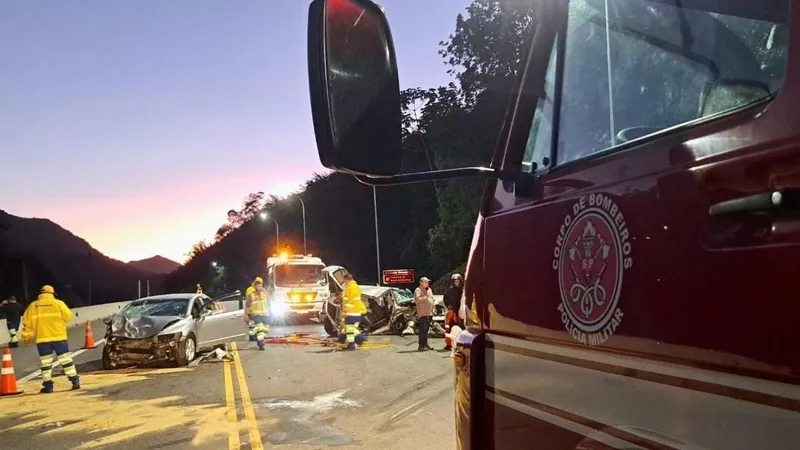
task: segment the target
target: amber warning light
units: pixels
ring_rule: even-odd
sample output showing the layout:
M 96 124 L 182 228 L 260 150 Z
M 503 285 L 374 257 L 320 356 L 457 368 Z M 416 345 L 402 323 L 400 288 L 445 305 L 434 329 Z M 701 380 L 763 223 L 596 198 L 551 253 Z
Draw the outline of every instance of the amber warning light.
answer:
M 382 270 L 382 284 L 386 285 L 401 284 L 411 284 L 415 283 L 415 275 L 413 269 L 394 269 L 390 270 Z

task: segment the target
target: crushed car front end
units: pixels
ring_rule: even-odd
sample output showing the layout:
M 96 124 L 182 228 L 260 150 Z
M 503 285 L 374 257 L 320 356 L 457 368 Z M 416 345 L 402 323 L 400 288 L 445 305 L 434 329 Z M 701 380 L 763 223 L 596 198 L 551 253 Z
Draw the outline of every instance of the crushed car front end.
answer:
M 189 317 L 150 317 L 146 316 L 129 319 L 115 314 L 107 325 L 106 340 L 103 352 L 103 365 L 105 369 L 112 369 L 128 365 L 136 365 L 160 362 L 175 361 L 181 349 L 181 343 L 192 331 L 194 323 Z

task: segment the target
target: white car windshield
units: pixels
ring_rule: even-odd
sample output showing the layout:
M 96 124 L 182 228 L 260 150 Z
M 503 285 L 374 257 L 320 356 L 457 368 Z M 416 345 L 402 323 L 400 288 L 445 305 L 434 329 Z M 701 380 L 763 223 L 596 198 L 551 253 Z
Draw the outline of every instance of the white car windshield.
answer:
M 126 318 L 130 318 L 144 316 L 180 316 L 185 315 L 188 307 L 189 299 L 143 299 L 131 302 L 128 306 L 123 309 L 120 314 Z

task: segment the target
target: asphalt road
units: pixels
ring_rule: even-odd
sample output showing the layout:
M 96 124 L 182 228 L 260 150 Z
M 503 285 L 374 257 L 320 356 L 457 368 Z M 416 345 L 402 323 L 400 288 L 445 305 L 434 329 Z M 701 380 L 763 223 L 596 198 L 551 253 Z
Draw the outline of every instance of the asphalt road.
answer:
M 39 395 L 40 379 L 19 384 L 26 391 L 23 396 L 0 398 L 0 448 L 11 450 L 36 449 L 177 449 L 274 448 L 304 450 L 335 448 L 346 449 L 430 449 L 442 450 L 455 449 L 452 377 L 452 366 L 447 352 L 416 352 L 416 337 L 376 336 L 371 341 L 387 343 L 387 347 L 343 352 L 320 346 L 268 345 L 266 351 L 257 351 L 254 343 L 241 340 L 229 345 L 234 361 L 224 362 L 209 358 L 191 368 L 146 368 L 104 372 L 100 368 L 100 349 L 85 351 L 76 357 L 84 389 L 69 392 L 69 383 L 62 375 L 56 378 L 56 394 Z M 270 334 L 275 336 L 297 331 L 323 335 L 321 325 L 273 327 Z M 30 370 L 29 349 L 16 349 L 13 357 L 19 379 L 24 376 L 21 364 Z M 432 344 L 441 349 L 443 341 L 435 338 Z M 83 341 L 82 331 L 78 339 L 77 349 Z M 103 338 L 95 327 L 95 338 Z

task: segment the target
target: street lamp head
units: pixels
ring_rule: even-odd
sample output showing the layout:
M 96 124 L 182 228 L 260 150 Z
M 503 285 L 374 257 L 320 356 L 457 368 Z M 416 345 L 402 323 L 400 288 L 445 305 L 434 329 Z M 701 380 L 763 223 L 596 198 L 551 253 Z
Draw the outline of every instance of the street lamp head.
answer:
M 268 217 L 267 213 L 265 212 L 263 212 L 259 214 L 260 219 L 262 220 L 266 220 Z
M 211 263 L 212 267 L 217 267 L 218 263 L 216 261 L 212 261 Z

